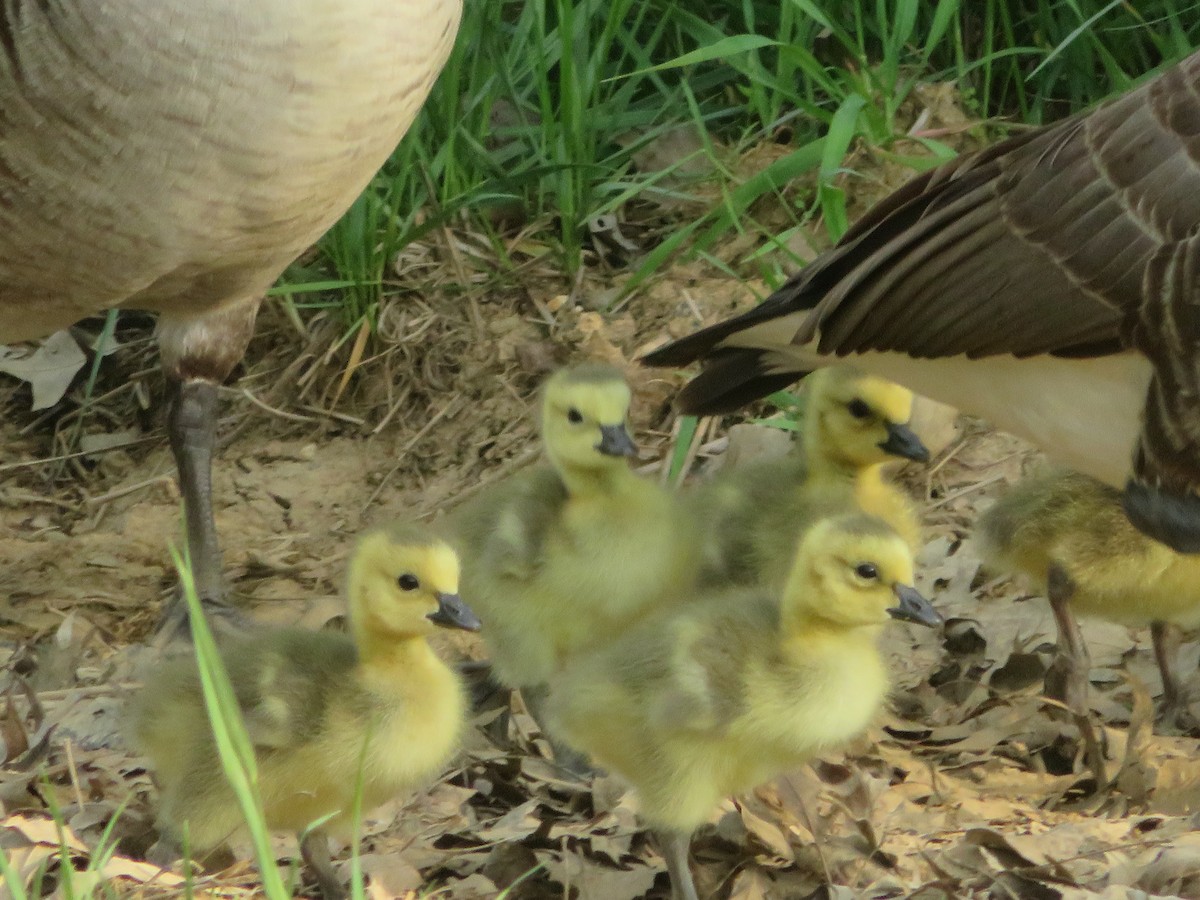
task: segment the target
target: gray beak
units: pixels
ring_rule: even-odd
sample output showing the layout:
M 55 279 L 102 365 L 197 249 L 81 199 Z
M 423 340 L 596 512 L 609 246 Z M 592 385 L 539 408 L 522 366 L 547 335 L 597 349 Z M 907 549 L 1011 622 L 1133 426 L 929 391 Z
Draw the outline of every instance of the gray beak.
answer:
M 637 451 L 636 446 L 623 423 L 618 425 L 601 425 L 601 439 L 596 449 L 606 455 L 620 457 L 630 457 L 635 455 Z
M 943 618 L 934 608 L 929 601 L 914 588 L 903 584 L 898 584 L 892 589 L 899 601 L 898 606 L 888 609 L 889 615 L 898 620 L 907 621 L 931 627 L 935 627 L 943 623 Z
M 914 431 L 906 425 L 887 423 L 888 438 L 877 446 L 889 454 L 919 462 L 927 462 L 930 457 L 929 451 Z
M 482 623 L 473 611 L 466 605 L 458 594 L 437 593 L 438 609 L 427 616 L 430 621 L 440 626 L 460 629 L 473 632 L 480 630 Z

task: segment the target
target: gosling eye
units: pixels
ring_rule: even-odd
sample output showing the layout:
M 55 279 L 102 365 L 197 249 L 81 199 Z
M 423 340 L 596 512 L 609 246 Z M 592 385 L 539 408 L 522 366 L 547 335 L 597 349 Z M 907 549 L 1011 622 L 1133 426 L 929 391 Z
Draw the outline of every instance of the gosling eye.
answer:
M 859 577 L 865 580 L 876 580 L 879 576 L 877 567 L 873 564 L 864 562 L 855 566 L 855 574 Z
M 410 573 L 404 573 L 397 580 L 399 587 L 404 591 L 409 592 L 417 589 L 420 585 L 418 578 Z
M 868 404 L 860 398 L 855 398 L 846 404 L 847 409 L 852 416 L 858 419 L 866 419 L 872 416 L 872 411 Z
M 574 424 L 578 424 L 583 421 L 583 417 L 579 410 L 573 407 L 568 409 L 567 415 L 568 421 Z

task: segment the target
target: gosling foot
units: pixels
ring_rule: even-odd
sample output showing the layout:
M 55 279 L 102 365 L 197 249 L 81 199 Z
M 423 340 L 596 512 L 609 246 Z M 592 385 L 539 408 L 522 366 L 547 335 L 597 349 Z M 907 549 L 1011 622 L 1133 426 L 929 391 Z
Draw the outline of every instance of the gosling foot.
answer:
M 1059 701 L 1067 708 L 1079 732 L 1083 747 L 1085 763 L 1095 777 L 1098 791 L 1108 784 L 1106 769 L 1103 734 L 1093 719 L 1088 698 L 1089 687 L 1090 657 L 1082 633 L 1070 607 L 1070 601 L 1075 591 L 1075 583 L 1060 565 L 1052 564 L 1047 571 L 1047 588 L 1048 598 L 1058 631 L 1057 654 L 1046 674 L 1044 686 L 1046 696 Z
M 156 630 L 154 643 L 160 646 L 176 641 L 191 641 L 189 607 L 180 590 L 176 590 L 175 594 L 165 604 Z M 218 636 L 242 633 L 252 626 L 252 622 L 241 609 L 224 602 L 202 598 L 201 605 L 211 630 Z
M 1069 654 L 1059 651 L 1047 669 L 1044 681 L 1044 696 L 1062 704 L 1074 717 L 1086 717 L 1090 713 L 1088 676 L 1090 671 L 1090 661 L 1086 659 L 1081 660 Z
M 546 735 L 553 751 L 555 764 L 573 776 L 581 780 L 586 780 L 599 774 L 598 770 L 593 766 L 589 757 L 552 736 Z
M 301 856 L 316 878 L 323 900 L 345 900 L 349 895 L 348 889 L 334 869 L 328 843 L 328 838 L 323 832 L 313 831 L 299 837 Z
M 1098 789 L 1102 789 L 1107 782 L 1107 777 L 1104 748 L 1106 743 L 1103 734 L 1094 721 L 1088 701 L 1088 688 L 1087 675 L 1090 665 L 1086 660 L 1081 664 L 1079 660 L 1061 652 L 1052 663 L 1046 674 L 1044 692 L 1048 698 L 1063 703 L 1079 733 L 1085 763 L 1095 777 Z
M 521 687 L 521 694 L 528 711 L 540 727 L 543 734 L 551 745 L 555 763 L 566 772 L 578 778 L 585 779 L 598 774 L 587 756 L 561 740 L 547 727 L 546 707 L 550 689 L 545 685 Z
M 1178 626 L 1158 621 L 1151 624 L 1151 633 L 1155 657 L 1163 687 L 1163 691 L 1158 710 L 1158 719 L 1166 729 L 1183 734 L 1192 734 L 1200 730 L 1200 721 L 1190 708 L 1188 691 L 1176 673 L 1181 633 Z
M 1158 705 L 1157 714 L 1157 719 L 1161 724 L 1163 731 L 1167 733 L 1183 735 L 1195 735 L 1200 734 L 1200 719 L 1192 709 L 1188 701 L 1188 697 L 1183 694 L 1176 694 L 1169 696 L 1164 694 Z
M 176 868 L 183 858 L 182 848 L 177 840 L 167 833 L 163 833 L 158 840 L 146 851 L 146 861 L 165 870 L 170 870 Z

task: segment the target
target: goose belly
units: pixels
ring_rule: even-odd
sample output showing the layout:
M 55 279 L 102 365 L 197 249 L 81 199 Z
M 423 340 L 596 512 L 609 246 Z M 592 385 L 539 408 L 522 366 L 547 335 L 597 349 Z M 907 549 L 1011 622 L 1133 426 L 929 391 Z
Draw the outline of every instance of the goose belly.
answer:
M 0 53 L 0 333 L 0 343 L 42 336 L 99 310 L 119 306 L 177 312 L 202 311 L 261 294 L 287 264 L 326 231 L 366 185 L 412 122 L 453 42 L 459 14 L 459 0 L 245 0 L 241 3 L 114 0 L 106 3 L 27 4 L 8 55 Z

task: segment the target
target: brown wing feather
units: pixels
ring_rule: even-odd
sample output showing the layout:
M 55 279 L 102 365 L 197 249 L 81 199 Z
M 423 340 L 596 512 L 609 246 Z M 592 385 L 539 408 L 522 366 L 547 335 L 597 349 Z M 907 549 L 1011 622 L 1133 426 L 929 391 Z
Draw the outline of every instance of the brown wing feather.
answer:
M 1154 370 L 1125 507 L 1135 525 L 1178 550 L 1200 553 L 1200 54 L 1199 50 L 1152 81 L 1085 114 L 1017 137 L 919 176 L 873 208 L 830 250 L 752 311 L 660 349 L 645 359 L 653 365 L 680 365 L 702 358 L 707 370 L 681 395 L 687 409 L 706 412 L 732 399 L 749 400 L 812 361 L 778 349 L 789 343 L 807 347 L 815 339 L 822 356 L 893 350 L 914 357 L 1014 355 L 1098 356 L 1137 349 L 1152 362 Z
M 1146 300 L 1148 260 L 1165 246 L 1186 238 L 1200 218 L 1200 56 L 1199 52 L 1151 82 L 1084 115 L 1020 135 L 920 175 L 867 212 L 834 248 L 784 285 L 757 310 L 654 352 L 646 361 L 676 366 L 708 355 L 739 330 L 801 311 L 813 311 L 790 340 L 803 345 L 819 335 L 821 353 L 841 355 L 869 350 L 897 350 L 916 357 L 1056 354 L 1077 355 L 1116 352 L 1126 345 L 1121 336 Z
M 844 244 L 841 279 L 822 301 L 810 326 L 820 330 L 822 350 L 842 353 L 872 349 L 905 351 L 915 356 L 1014 354 L 1069 351 L 1074 346 L 1115 339 L 1123 317 L 1135 314 L 1151 298 L 1146 289 L 1147 262 L 1163 246 L 1186 238 L 1200 221 L 1200 55 L 1195 55 L 1158 79 L 1090 113 L 995 148 L 929 177 L 923 190 L 862 223 L 858 233 L 893 231 L 892 222 L 907 203 L 931 211 L 865 260 L 854 246 Z M 974 176 L 974 184 L 948 206 L 942 196 L 958 181 Z M 982 290 L 990 302 L 978 302 Z

